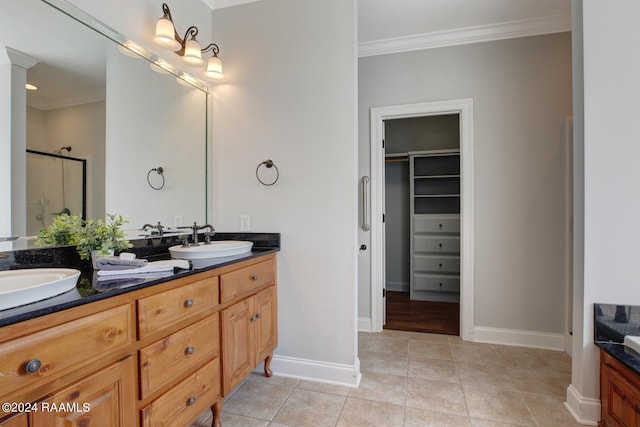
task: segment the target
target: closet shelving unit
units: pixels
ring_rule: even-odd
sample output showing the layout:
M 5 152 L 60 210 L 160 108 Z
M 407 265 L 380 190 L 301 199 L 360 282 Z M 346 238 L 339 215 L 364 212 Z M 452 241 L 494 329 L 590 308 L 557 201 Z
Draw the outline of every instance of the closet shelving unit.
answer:
M 433 150 L 408 152 L 409 166 L 410 202 L 410 270 L 410 298 L 414 300 L 452 302 L 459 302 L 460 278 L 460 150 Z

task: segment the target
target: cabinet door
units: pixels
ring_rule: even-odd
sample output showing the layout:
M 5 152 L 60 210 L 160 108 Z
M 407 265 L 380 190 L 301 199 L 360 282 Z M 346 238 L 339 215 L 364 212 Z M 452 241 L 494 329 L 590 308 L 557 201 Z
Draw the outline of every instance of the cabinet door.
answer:
M 0 427 L 28 427 L 28 418 L 26 413 L 21 413 L 4 420 L 0 422 Z
M 63 426 L 68 427 L 128 427 L 136 424 L 134 404 L 135 400 L 134 392 L 135 388 L 133 362 L 133 358 L 130 356 L 58 392 L 47 399 L 40 402 L 38 412 L 33 413 L 33 427 Z
M 640 425 L 640 391 L 627 381 L 617 370 L 613 369 L 607 364 L 601 364 L 602 394 L 602 421 L 604 426 L 621 426 L 630 427 Z
M 254 313 L 253 305 L 254 299 L 250 298 L 239 302 L 228 308 L 222 312 L 223 380 L 223 396 L 228 393 L 251 372 L 254 367 L 255 356 L 253 319 Z
M 255 326 L 256 334 L 255 338 L 256 352 L 256 359 L 255 364 L 258 364 L 271 354 L 277 345 L 277 307 L 276 288 L 273 286 L 262 291 L 255 295 Z

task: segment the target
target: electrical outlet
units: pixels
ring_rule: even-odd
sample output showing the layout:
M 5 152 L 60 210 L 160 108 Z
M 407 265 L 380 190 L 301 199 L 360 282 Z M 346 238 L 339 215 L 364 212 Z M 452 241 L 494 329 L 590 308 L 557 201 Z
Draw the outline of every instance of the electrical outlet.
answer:
M 241 215 L 240 218 L 240 231 L 250 231 L 250 216 L 248 215 Z

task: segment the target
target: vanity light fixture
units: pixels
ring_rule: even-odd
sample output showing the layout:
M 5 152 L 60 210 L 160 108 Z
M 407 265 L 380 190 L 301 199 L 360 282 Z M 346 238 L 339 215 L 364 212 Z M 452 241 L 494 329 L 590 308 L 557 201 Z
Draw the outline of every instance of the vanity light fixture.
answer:
M 187 29 L 182 39 L 176 30 L 169 7 L 166 3 L 162 3 L 163 16 L 157 21 L 154 43 L 160 47 L 174 51 L 178 55 L 188 64 L 194 66 L 200 66 L 205 62 L 202 58 L 202 54 L 210 51 L 213 55 L 209 59 L 204 73 L 207 78 L 214 80 L 219 80 L 223 78 L 221 59 L 218 56 L 219 48 L 216 44 L 212 43 L 202 49 L 196 38 L 199 30 L 196 26 L 191 26 Z
M 25 86 L 26 90 L 33 91 L 39 90 L 38 89 L 38 87 L 32 84 L 28 83 L 26 83 Z

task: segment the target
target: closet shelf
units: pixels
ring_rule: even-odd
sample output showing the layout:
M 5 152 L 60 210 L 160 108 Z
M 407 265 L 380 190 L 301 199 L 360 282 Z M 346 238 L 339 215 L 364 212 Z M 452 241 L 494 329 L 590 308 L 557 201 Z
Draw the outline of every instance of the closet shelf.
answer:
M 460 178 L 459 174 L 449 174 L 445 175 L 418 175 L 414 176 L 414 179 L 433 179 L 452 178 Z
M 455 197 L 459 198 L 461 196 L 458 194 L 415 194 L 414 197 L 419 198 L 427 198 L 448 197 L 455 198 Z

